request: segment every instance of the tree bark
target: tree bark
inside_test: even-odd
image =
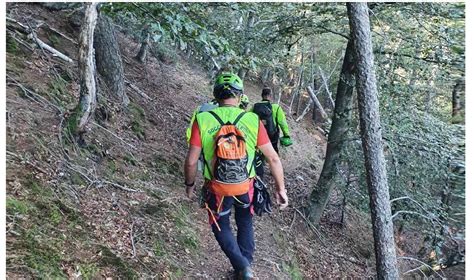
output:
[[[85,3],[85,15],[79,41],[79,61],[78,61],[80,73],[80,100],[71,121],[75,123],[75,135],[82,135],[85,131],[85,127],[93,114],[96,106],[96,83],[94,53],[93,42],[94,44],[94,31],[97,19],[97,3]]]
[[[324,85],[327,96],[331,109],[332,110],[334,110],[335,106],[334,100],[332,99],[332,95],[329,89],[328,82],[321,67],[318,67],[319,69],[320,74],[322,82]]]
[[[100,15],[97,22],[97,28],[95,32],[94,45],[96,52],[96,57],[97,69],[100,75],[104,77],[105,82],[109,90],[115,97],[119,99],[123,106],[128,106],[129,100],[125,92],[124,73],[123,64],[114,28],[111,19],[104,15]]]
[[[310,220],[319,225],[321,217],[326,206],[330,195],[336,184],[337,171],[336,170],[336,165],[340,158],[340,155],[346,135],[350,128],[350,122],[352,113],[353,91],[355,83],[354,70],[354,64],[353,43],[350,39],[347,45],[340,75],[336,94],[335,107],[333,114],[332,121],[327,143],[325,161],[319,179],[310,196],[307,210]]]
[[[326,120],[328,117],[323,107],[319,101],[312,88],[310,87],[312,86],[308,86],[307,89],[310,96],[313,101],[313,102],[320,113],[323,120]]]
[[[313,109],[312,118],[313,122],[317,123],[318,119],[318,114],[317,105],[315,104],[313,104]],[[313,87],[314,89],[318,88],[317,85],[317,81],[314,75],[312,75],[313,79]]]
[[[393,231],[393,225],[391,217],[390,198],[384,157],[378,99],[377,94],[376,82],[370,25],[367,3],[347,3],[349,22],[354,45],[356,72],[356,84],[358,95],[359,117],[360,121],[362,142],[364,151],[368,190],[369,190],[372,225],[375,247],[377,273],[378,279],[398,279],[397,261]]]
[[[247,24],[245,31],[245,37],[246,43],[245,43],[243,55],[246,57],[250,54],[251,44],[250,35],[255,24],[255,19],[256,19],[254,11],[249,11],[248,15]],[[244,80],[247,73],[248,69],[244,67],[241,67],[238,72],[239,77],[243,80]]]
[[[452,96],[452,122],[455,123],[462,123],[463,117],[464,119],[463,112],[464,108],[463,107],[463,98],[464,86],[465,82],[464,77],[461,77],[456,83],[453,89]]]
[[[137,54],[135,57],[135,59],[139,61],[140,63],[144,63],[146,59],[148,49],[149,45],[150,35],[149,31],[149,27],[146,25],[142,31],[142,40],[139,52]]]

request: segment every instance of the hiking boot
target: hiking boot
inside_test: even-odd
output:
[[[248,266],[241,270],[236,271],[235,279],[238,280],[249,280],[254,279],[253,273],[252,269]]]

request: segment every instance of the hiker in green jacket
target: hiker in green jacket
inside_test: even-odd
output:
[[[188,145],[191,137],[192,124],[194,123],[197,114],[198,114],[202,112],[210,111],[211,110],[218,107],[218,104],[216,100],[214,99],[213,99],[210,101],[202,104],[197,108],[195,110],[191,118],[190,123],[186,131],[186,138]]]
[[[240,102],[239,107],[240,108],[246,111],[250,101],[249,100],[248,96],[246,94],[242,94]]]
[[[254,197],[259,191],[254,185],[256,175],[254,165],[254,160],[256,149],[260,150],[266,157],[275,180],[276,192],[276,202],[283,210],[288,204],[282,166],[278,155],[273,148],[266,132],[265,128],[257,115],[251,112],[246,112],[238,107],[243,91],[243,84],[240,78],[234,74],[225,72],[217,77],[214,88],[214,95],[219,104],[218,108],[197,114],[192,127],[189,149],[186,157],[184,169],[186,193],[189,198],[195,197],[194,190],[199,155],[204,154],[204,165],[203,174],[205,181],[201,196],[203,197],[201,206],[207,210],[212,231],[221,248],[229,259],[234,269],[237,279],[253,279],[253,273],[251,267],[255,247],[252,217],[254,213],[254,207],[258,205],[258,201],[254,201]],[[230,219],[232,208],[234,208],[237,231],[237,237],[233,234]]]
[[[262,122],[263,122],[274,150],[278,153],[278,140],[285,146],[291,146],[292,141],[289,135],[289,130],[284,111],[278,104],[272,104],[271,99],[272,93],[270,88],[266,87],[262,91],[262,101],[254,104],[254,105],[251,111],[257,114]],[[255,163],[257,174],[258,176],[262,177],[264,173],[264,157],[261,153],[257,152]],[[280,133],[280,128],[283,133],[283,137],[279,139]]]

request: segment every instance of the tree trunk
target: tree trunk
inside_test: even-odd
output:
[[[307,89],[309,94],[320,114],[323,119],[324,122],[328,117],[323,107],[319,101],[316,95],[310,85],[309,87],[308,85]]]
[[[318,121],[318,114],[317,105],[313,103],[313,111],[312,118],[313,122],[317,123]],[[318,88],[317,85],[317,81],[314,75],[312,75],[313,79],[313,87],[314,89]]]
[[[368,190],[369,190],[373,233],[375,246],[377,273],[378,279],[398,279],[397,261],[393,231],[393,225],[391,217],[390,199],[383,148],[376,83],[371,34],[367,3],[347,3],[347,7],[352,37],[354,41],[354,45],[356,72],[356,83],[358,95],[359,117],[360,121],[362,142],[364,151]]]
[[[140,63],[144,63],[146,59],[149,43],[150,37],[149,28],[147,24],[142,31],[142,40],[139,52],[137,54],[135,57],[135,59],[139,61]]]
[[[94,44],[94,31],[97,19],[97,3],[85,3],[85,15],[79,40],[79,49],[78,62],[80,73],[80,100],[75,112],[71,117],[71,120],[75,127],[75,131],[72,131],[77,135],[82,135],[85,131],[85,127],[93,114],[96,106],[96,83],[94,53],[93,42]]]
[[[250,35],[254,26],[256,17],[255,16],[255,12],[253,11],[249,11],[245,33],[245,39],[246,43],[245,43],[243,55],[247,58],[247,57],[250,53],[251,45]],[[244,80],[247,73],[248,69],[244,67],[241,67],[238,72],[239,77],[243,80]]]
[[[301,98],[301,88],[303,83],[304,77],[304,52],[302,51],[301,59],[300,74],[297,89],[297,97],[296,112],[296,116],[298,116],[300,110]]]
[[[463,99],[464,85],[465,81],[463,76],[456,83],[453,89],[452,96],[452,123],[462,123],[464,118],[463,113],[462,113],[464,109],[463,106]]]
[[[353,91],[355,83],[354,72],[354,63],[353,44],[351,39],[347,45],[341,71],[337,89],[335,104],[330,131],[328,137],[325,160],[319,179],[310,196],[309,203],[307,210],[310,220],[319,225],[321,217],[326,206],[331,192],[335,186],[337,177],[336,164],[340,159],[340,154],[346,135],[350,128],[350,124],[352,109],[353,95]]]
[[[329,89],[328,82],[321,67],[318,67],[319,69],[320,74],[323,85],[324,84],[326,95],[327,93],[327,98],[329,102],[332,111],[333,109],[334,111],[335,104],[333,98],[332,100],[332,95]]]
[[[104,15],[100,15],[97,22],[97,28],[94,35],[95,36],[94,45],[96,52],[96,57],[97,69],[100,75],[104,77],[105,82],[109,90],[115,97],[119,99],[123,106],[128,106],[129,100],[125,92],[124,75],[122,60],[116,36],[111,19]]]

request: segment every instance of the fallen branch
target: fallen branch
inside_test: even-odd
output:
[[[420,216],[427,219],[431,221],[435,221],[437,220],[433,218],[426,215],[422,214],[418,212],[412,211],[401,210],[392,215],[392,220],[396,218],[399,214],[412,214]],[[440,224],[441,226],[443,225],[441,224]],[[439,223],[438,220],[437,222]]]
[[[14,153],[7,150],[6,153],[6,154],[14,157],[21,161],[19,162],[25,163],[30,166],[34,168],[38,171],[44,174],[48,175],[49,173],[43,169],[39,167],[22,157]]]
[[[328,117],[322,106],[317,98],[316,94],[314,93],[312,88],[308,84],[307,88],[308,92],[309,93],[311,98],[312,98],[313,102],[316,106],[320,112],[323,119],[326,120]]]
[[[26,48],[30,51],[32,52],[34,51],[33,48],[29,47],[31,46],[29,45],[24,41],[20,39],[15,36],[15,32],[8,30],[6,31],[9,32],[11,38],[13,39],[20,44]]]
[[[132,189],[121,185],[110,181],[101,181],[102,183],[110,185],[124,191],[133,192],[142,192],[144,191]]]
[[[303,111],[303,112],[296,120],[296,122],[298,122],[310,111],[311,107],[311,106],[314,102],[312,98],[310,98],[307,105]],[[322,83],[316,92],[315,95],[317,96],[320,92],[322,89],[323,86]]]
[[[262,260],[270,263],[271,264],[275,265],[278,271],[281,272],[281,270],[279,264],[271,260],[266,258],[262,258]]]
[[[311,98],[307,105],[300,117],[298,117],[296,121],[298,122],[299,121],[309,112],[312,104],[313,104],[312,100]],[[344,56],[344,51],[334,65],[329,75],[326,79],[326,81],[330,79],[334,73],[339,62]],[[327,88],[327,85],[325,81],[323,84],[321,84],[315,94],[318,95],[324,85],[326,85]]]
[[[414,261],[419,263],[422,264],[427,267],[431,270],[438,276],[442,279],[446,279],[446,277],[444,277],[438,273],[435,269],[428,264],[415,258],[410,257],[406,257],[400,256],[402,257],[397,257],[397,259],[400,259]],[[402,274],[406,275],[405,274],[413,271],[410,270]],[[422,273],[424,274],[423,271]]]
[[[52,107],[62,114],[63,112],[61,108],[55,105],[42,96],[28,89],[15,79],[9,75],[7,74],[6,73],[6,77],[12,81],[16,86],[20,87],[27,96],[30,94],[43,101],[45,103],[39,102],[44,105],[48,105]]]
[[[125,80],[125,83],[136,92],[146,99],[151,100],[153,99],[150,97],[141,90],[135,85],[134,84],[127,80]]]
[[[130,232],[130,236],[132,248],[133,256],[135,259],[136,255],[136,250],[134,238],[133,233],[134,224],[133,221],[131,227]]]
[[[335,103],[333,99],[327,83],[327,80],[323,72],[323,71],[320,66],[318,66],[321,78],[323,82],[324,87],[325,87],[326,92],[331,105],[331,109],[334,110],[335,107]]]
[[[304,219],[309,226],[310,228],[316,235],[322,244],[325,244],[323,240],[322,239],[321,234],[317,228],[313,225],[301,211],[296,208],[293,208],[296,212],[300,214],[303,219]]]
[[[17,30],[25,34],[27,34],[27,38],[31,39],[34,42],[42,49],[46,49],[47,50],[53,54],[53,56],[56,56],[70,63],[73,63],[73,60],[59,51],[52,47],[48,45],[38,38],[35,31],[31,28],[25,25],[14,19],[7,17],[7,26],[11,28],[12,29]]]
[[[64,38],[68,40],[76,45],[78,45],[78,42],[66,35],[62,33],[56,29],[52,27],[48,24],[45,24],[46,27],[50,30],[54,32]]]
[[[55,56],[56,56],[67,62],[72,63],[73,63],[73,60],[67,56],[63,54],[57,50],[50,46],[45,43],[37,37],[35,32],[33,30],[30,35],[34,42],[36,42],[40,48],[45,49],[52,53],[54,57]]]
[[[136,150],[137,148],[131,144],[127,142],[120,137],[118,135],[104,127],[99,124],[95,122],[92,122],[92,124],[97,126],[97,127],[101,128],[115,137],[123,143],[127,145],[133,149]]]

